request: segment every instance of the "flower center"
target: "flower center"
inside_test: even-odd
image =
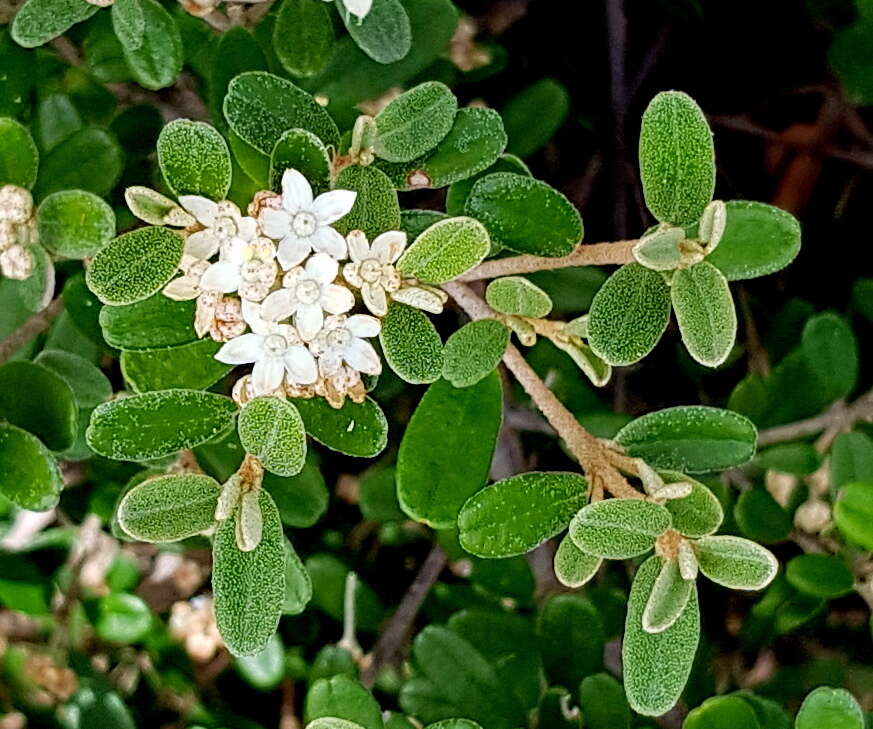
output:
[[[315,280],[309,279],[304,279],[297,285],[295,293],[298,301],[303,304],[314,304],[321,298],[321,288]]]
[[[332,330],[327,334],[326,340],[329,348],[344,350],[348,344],[351,338],[351,336],[347,329],[340,327]]]
[[[284,337],[278,334],[271,334],[266,337],[263,344],[264,349],[267,354],[271,356],[281,356],[286,351],[288,344]]]
[[[236,235],[238,231],[236,223],[231,217],[220,217],[215,220],[213,228],[217,236],[221,239],[229,239]]]
[[[372,283],[378,282],[380,280],[382,273],[382,264],[376,259],[371,258],[363,261],[360,266],[360,276],[365,282]]]
[[[309,212],[300,212],[294,216],[291,223],[291,227],[294,233],[300,237],[309,237],[317,230],[317,221],[314,215]]]

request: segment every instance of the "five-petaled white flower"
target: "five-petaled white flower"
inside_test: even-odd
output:
[[[241,298],[256,301],[262,300],[269,292],[276,278],[275,245],[266,238],[256,238],[250,239],[234,238],[222,246],[219,260],[208,267],[200,280],[201,289],[219,291],[223,293],[238,292]]]
[[[389,231],[378,235],[370,245],[363,231],[356,230],[349,233],[347,239],[351,261],[343,267],[343,276],[347,282],[360,290],[364,304],[376,316],[385,316],[388,309],[388,295],[398,290],[401,284],[401,279],[393,264],[397,261],[406,246],[407,238],[406,233],[399,231]]]
[[[382,328],[378,319],[368,315],[357,314],[352,316],[338,315],[328,317],[321,331],[309,345],[311,351],[318,359],[319,372],[326,378],[336,374],[344,363],[358,372],[374,375],[380,374],[382,369],[381,360],[373,347],[365,338],[377,336]]]
[[[346,240],[330,225],[345,216],[352,209],[357,195],[355,191],[333,190],[314,198],[310,184],[301,173],[293,169],[287,169],[282,178],[282,200],[280,209],[266,207],[260,212],[259,219],[263,233],[269,237],[279,241],[278,258],[281,265],[286,270],[302,262],[311,251],[326,253],[339,260],[345,258],[347,253]]]
[[[197,222],[204,226],[204,230],[194,232],[186,238],[185,254],[203,260],[210,258],[235,239],[251,240],[258,236],[257,220],[248,216],[242,216],[238,207],[233,203],[226,200],[217,203],[197,195],[183,195],[178,198],[183,208],[193,215]]]
[[[324,312],[331,314],[341,314],[350,310],[354,304],[354,296],[348,288],[333,283],[338,273],[339,264],[335,259],[325,253],[317,253],[308,259],[305,265],[292,268],[283,278],[283,288],[272,293],[264,300],[262,314],[265,319],[273,321],[283,320],[293,315],[295,324],[303,341],[310,341],[320,332],[324,323]]]
[[[306,347],[293,326],[265,321],[260,314],[261,305],[243,299],[242,306],[243,317],[252,331],[237,337],[224,344],[215,355],[216,359],[227,364],[236,365],[253,363],[252,386],[255,395],[269,394],[280,388],[284,379],[294,385],[311,385],[318,379],[318,371],[314,357]]]

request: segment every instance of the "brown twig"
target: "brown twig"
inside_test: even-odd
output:
[[[46,330],[63,309],[63,298],[59,296],[41,311],[32,316],[0,343],[0,366],[4,363],[19,349],[34,337]]]
[[[814,417],[788,424],[773,427],[760,432],[758,438],[758,446],[767,446],[777,443],[811,436],[833,428],[835,434],[850,427],[857,422],[873,420],[873,390],[870,390],[852,403],[847,405],[843,402],[836,403],[826,412]]]

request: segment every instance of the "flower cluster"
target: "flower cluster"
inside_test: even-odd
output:
[[[180,196],[179,203],[197,222],[189,228],[179,275],[164,288],[165,295],[176,300],[196,299],[195,331],[224,343],[215,358],[231,365],[253,364],[252,374],[239,380],[233,394],[240,403],[258,395],[273,394],[301,397],[323,396],[335,407],[340,407],[347,396],[359,403],[367,393],[362,375],[379,375],[383,365],[370,340],[379,334],[390,298],[438,314],[445,300],[441,291],[403,280],[395,266],[408,242],[403,231],[383,232],[370,243],[362,231],[354,230],[344,237],[333,225],[353,209],[356,192],[336,189],[314,197],[310,184],[300,172],[289,168],[282,177],[282,193],[259,192],[244,215],[232,201],[215,202],[199,196]],[[370,313],[355,313],[358,300]]]
[[[28,190],[14,185],[8,184],[0,187],[0,271],[4,277],[20,280],[26,279],[33,273],[34,265],[33,255],[28,249],[28,245],[36,240],[37,236],[32,196]]]

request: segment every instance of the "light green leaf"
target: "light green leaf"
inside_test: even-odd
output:
[[[204,389],[214,384],[232,370],[233,366],[218,361],[213,357],[223,345],[208,338],[175,346],[121,351],[120,366],[125,380],[135,392],[143,392],[179,388]]]
[[[419,157],[437,146],[452,128],[457,110],[457,100],[449,88],[440,82],[429,81],[410,89],[390,102],[375,118],[377,133],[374,143],[374,151],[378,156],[391,162],[407,162]]]
[[[429,317],[419,309],[396,302],[391,302],[386,315],[383,319],[379,337],[385,359],[394,372],[402,379],[413,384],[430,384],[440,378],[443,368],[443,344],[441,339]]]
[[[320,717],[307,724],[305,729],[365,729],[357,723],[334,717]]]
[[[834,599],[852,592],[854,584],[854,576],[844,559],[835,555],[810,553],[798,555],[790,560],[786,566],[786,577],[789,583],[805,594],[826,599]]]
[[[9,423],[0,423],[0,493],[21,508],[36,511],[45,511],[57,505],[63,485],[61,475],[56,461],[49,451],[36,436]]]
[[[638,713],[648,716],[659,716],[670,710],[677,702],[688,679],[696,651],[700,633],[700,617],[696,589],[692,591],[686,607],[671,627],[659,633],[648,633],[643,628],[642,617],[654,584],[661,570],[662,558],[654,556],[648,559],[636,572],[629,599],[622,652],[625,690],[630,707]]]
[[[400,226],[400,210],[397,194],[387,176],[380,170],[372,166],[351,165],[344,168],[337,177],[334,184],[335,189],[354,190],[357,194],[354,205],[348,214],[336,222],[334,226],[341,234],[346,235],[352,230],[362,230],[371,241],[380,234],[390,230],[397,230]]]
[[[457,388],[468,387],[474,385],[494,370],[499,363],[509,342],[509,330],[499,321],[492,319],[484,319],[466,324],[451,335],[446,342],[443,352],[442,376]]]
[[[653,412],[636,419],[622,428],[615,438],[631,456],[641,458],[655,468],[673,469],[688,473],[701,473],[739,466],[747,462],[754,456],[757,442],[757,430],[748,419],[734,412],[705,406],[680,406]]]
[[[10,118],[0,117],[0,186],[10,184],[30,189],[36,181],[39,158],[38,150],[28,130],[17,121]],[[24,9],[18,13],[19,17]]]
[[[798,713],[795,723],[795,729],[860,729],[864,729],[865,723],[864,715],[858,703],[850,693],[844,689],[821,686],[807,695]]]
[[[217,394],[193,390],[178,389],[151,392],[114,400],[100,405],[93,411],[86,435],[88,444],[96,453],[118,460],[142,461],[166,456],[211,440],[231,425],[237,407],[230,398]]]
[[[637,262],[647,268],[657,271],[670,271],[678,268],[682,260],[680,246],[686,235],[684,228],[665,225],[661,225],[646,233],[633,248],[633,255]]]
[[[830,481],[832,493],[836,493],[842,486],[852,482],[873,482],[873,441],[864,433],[857,431],[842,433],[835,439],[829,454],[829,465]]]
[[[718,696],[706,700],[699,706],[690,712],[683,723],[683,729],[764,729],[759,723],[754,710],[751,705],[738,696]]]
[[[397,463],[398,499],[405,513],[412,518],[440,529],[454,526],[463,503],[484,485],[490,465],[501,420],[502,400],[500,380],[495,372],[474,385],[460,390],[441,379],[430,386],[412,416],[401,441]],[[457,458],[462,452],[465,458]]]
[[[427,228],[413,243],[400,258],[396,267],[404,276],[413,277],[426,284],[440,284],[453,279],[473,268],[483,260],[490,250],[490,239],[487,231],[478,221],[467,217],[457,217],[441,220]]]
[[[138,302],[159,291],[175,274],[181,260],[184,243],[182,237],[169,229],[158,227],[146,227],[126,233],[109,242],[94,258],[86,273],[86,280],[89,288],[103,303],[116,306]]]
[[[586,729],[629,729],[631,725],[631,713],[621,683],[612,676],[606,673],[599,673],[584,678],[579,688],[580,706],[582,710]]]
[[[647,206],[659,221],[685,226],[697,222],[713,195],[715,180],[715,163],[712,133],[701,109],[691,97],[679,91],[661,92],[653,98],[643,115],[639,146],[640,174]]]
[[[334,46],[334,31],[329,10],[325,4],[317,0],[284,0],[277,15],[272,35],[273,48],[284,69],[293,76],[308,77],[319,73],[330,59]]]
[[[578,548],[568,534],[562,539],[555,553],[553,566],[556,578],[562,585],[575,589],[583,586],[593,578],[602,564],[602,558],[587,554]]]
[[[626,559],[643,554],[653,548],[656,538],[671,527],[670,513],[662,505],[640,499],[609,499],[590,504],[581,509],[570,523],[569,534],[578,548],[589,554],[610,559]]]
[[[288,615],[296,615],[302,613],[312,596],[312,582],[309,574],[290,542],[286,538],[284,542],[285,552],[285,589],[282,607],[282,613]]]
[[[12,38],[20,45],[26,48],[32,48],[42,45],[66,32],[70,27],[90,17],[98,11],[100,7],[88,3],[83,0],[28,0],[17,12],[12,23],[11,32]]]
[[[481,557],[508,557],[526,553],[565,529],[575,514],[587,503],[588,489],[586,480],[575,473],[548,472],[523,474],[494,483],[477,492],[465,502],[458,516],[459,540],[462,547],[472,554]]]
[[[47,367],[27,361],[12,361],[0,367],[0,411],[4,420],[34,434],[51,450],[62,451],[72,446],[76,439],[78,428],[78,410],[74,393],[68,382]]]
[[[578,337],[572,337],[567,341],[563,341],[560,337],[550,340],[552,344],[569,355],[574,362],[596,387],[602,387],[608,383],[612,375],[612,367],[595,354],[593,350]]]
[[[178,227],[186,227],[195,223],[194,218],[171,199],[147,187],[141,186],[132,186],[126,188],[124,193],[125,201],[134,216],[151,225],[168,225]]]
[[[486,288],[485,297],[488,304],[497,311],[504,314],[527,317],[538,318],[546,317],[552,310],[552,301],[546,292],[522,276],[508,276],[492,280]]]
[[[389,64],[401,60],[409,53],[412,43],[412,35],[409,17],[399,0],[373,0],[371,8],[364,18],[357,17],[348,12],[342,0],[336,0],[337,7],[350,35],[360,49],[376,62],[383,64]]]
[[[113,26],[123,49],[125,59],[133,77],[142,86],[154,90],[170,86],[176,79],[181,71],[183,62],[183,51],[181,35],[174,19],[157,0],[117,0],[112,4],[111,13]]]
[[[776,559],[769,550],[749,540],[732,536],[710,536],[702,538],[693,544],[701,572],[711,580],[731,589],[760,590],[767,586],[775,576],[779,566]]]
[[[634,364],[651,352],[660,339],[669,321],[670,307],[670,291],[661,274],[635,263],[623,266],[611,275],[595,295],[590,309],[588,326],[589,344],[597,355],[613,366]]]
[[[671,282],[671,297],[683,341],[690,355],[698,362],[709,367],[716,367],[726,360],[735,342],[737,325],[736,311],[727,281],[719,270],[705,260],[691,267],[676,271]]]
[[[801,231],[799,223],[790,213],[764,203],[738,200],[726,202],[726,226],[718,247],[707,256],[707,261],[721,270],[729,281],[753,278],[774,273],[791,263],[798,253],[801,245]]]
[[[87,410],[109,399],[112,393],[112,386],[108,379],[99,368],[84,358],[76,354],[58,349],[45,349],[35,358],[34,362],[50,370],[67,382],[72,390],[78,407]]]
[[[95,255],[115,236],[116,226],[115,215],[111,207],[104,200],[90,192],[78,190],[67,190],[54,193],[45,198],[38,208],[37,219],[40,243],[53,254],[65,258],[79,259]]]
[[[103,129],[92,127],[85,127],[66,138],[41,159],[39,178],[34,193],[36,198],[41,199],[54,192],[62,190],[77,189],[88,191],[102,197],[108,195],[120,177],[123,167],[123,157],[121,149],[116,139]]]
[[[269,640],[265,648],[260,652],[250,656],[238,656],[235,662],[235,666],[240,675],[248,684],[261,691],[268,691],[277,687],[285,673],[285,653],[281,638],[278,634],[274,634]]]
[[[834,508],[834,520],[838,528],[848,540],[868,550],[873,550],[873,484],[861,482],[845,484],[839,491]]]
[[[127,534],[140,541],[151,542],[170,542],[182,540],[212,528],[220,487],[217,481],[208,476],[196,474],[174,474],[149,479],[135,486],[119,502],[117,517],[120,525]]]
[[[302,470],[306,455],[306,439],[303,421],[294,405],[287,401],[276,397],[257,397],[247,403],[241,411],[238,420],[238,429],[241,443],[247,452],[256,456],[267,470],[281,476],[294,476]]]
[[[103,306],[99,314],[99,322],[106,343],[113,347],[129,350],[170,347],[195,341],[197,337],[193,327],[195,311],[195,301],[176,302],[158,292],[136,303],[118,306]]]
[[[811,317],[804,326],[801,347],[806,364],[813,373],[818,381],[825,397],[832,400],[845,398],[855,389],[859,371],[858,345],[851,327],[842,317],[828,311]]]
[[[216,201],[225,200],[231,184],[232,172],[230,153],[226,141],[216,129],[207,123],[178,118],[163,127],[157,142],[157,152],[160,168],[169,187],[177,196],[188,195],[198,195]]]
[[[642,618],[644,631],[651,633],[660,633],[673,625],[683,612],[695,587],[694,581],[685,579],[680,573],[678,561],[674,559],[664,559],[660,571],[653,584]]]
[[[303,419],[307,433],[317,441],[331,449],[348,455],[371,458],[379,454],[386,447],[388,426],[384,414],[376,402],[369,397],[362,403],[355,403],[349,400],[339,409],[332,408],[322,397],[310,399],[296,399],[294,403]]]
[[[327,191],[330,185],[330,160],[328,152],[321,140],[314,134],[304,129],[290,129],[281,135],[272,151],[270,162],[271,170],[270,175],[271,189],[279,190],[282,176],[287,169],[296,169],[307,179],[316,195]],[[291,2],[303,2],[316,6],[320,5],[319,0],[291,0]]]
[[[583,237],[582,220],[577,210],[564,195],[545,183],[528,176],[507,172],[499,172],[484,176],[474,185],[465,203],[465,213],[481,221],[488,230],[494,242],[519,253],[556,257],[570,253]]]
[[[263,522],[262,537],[257,547],[247,552],[239,551],[236,540],[236,519],[232,516],[220,524],[215,534],[213,545],[213,573],[212,580],[215,615],[219,631],[229,651],[236,656],[255,655],[264,649],[275,632],[280,618],[285,589],[285,555],[284,538],[278,512],[269,494],[260,489],[259,500]]]
[[[308,723],[323,717],[330,717],[354,723],[366,729],[383,729],[382,711],[373,696],[355,679],[345,675],[338,675],[327,679],[320,679],[313,683],[306,697],[304,712],[304,720]]]
[[[724,518],[723,509],[719,500],[711,490],[701,483],[681,473],[670,471],[663,471],[659,474],[664,480],[665,484],[680,483],[690,483],[692,488],[691,493],[686,497],[668,500],[663,504],[671,514],[673,528],[686,537],[698,538],[712,534],[718,529]]]

